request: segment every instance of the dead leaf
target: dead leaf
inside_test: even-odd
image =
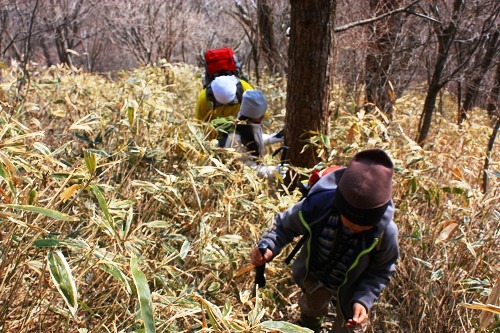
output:
[[[455,222],[450,222],[452,223],[447,224],[443,230],[441,232],[437,238],[435,242],[435,244],[438,244],[445,241],[446,240],[448,240],[451,236],[457,230],[459,225]]]
[[[72,196],[77,190],[81,188],[81,185],[79,184],[75,184],[65,189],[60,195],[60,199],[64,202],[66,202],[68,198]]]
[[[235,275],[235,277],[237,277],[247,273],[251,271],[253,271],[254,267],[255,266],[251,264],[247,264],[239,268]]]
[[[459,180],[463,179],[461,171],[457,168],[455,167],[452,171],[454,181],[455,180]]]
[[[489,308],[482,311],[479,318],[480,320],[480,327],[483,331],[494,321],[494,317],[495,313],[500,314],[498,311],[500,303],[500,279],[497,279],[495,286],[492,289],[487,301],[488,305],[493,305],[497,309],[496,312],[493,311]]]

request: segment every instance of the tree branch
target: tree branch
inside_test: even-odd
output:
[[[405,7],[400,8],[390,11],[379,16],[364,20],[357,21],[338,27],[334,28],[335,33],[342,32],[351,28],[368,24],[381,20],[387,17],[401,12],[405,12],[422,17],[426,18],[433,21],[437,21],[435,19],[425,16],[421,14],[418,14],[412,11],[409,11],[409,8],[420,2],[420,0],[416,0],[410,4]]]
[[[405,10],[406,13],[410,14],[426,19],[435,23],[437,23],[441,24],[441,21],[438,20],[429,16],[419,13],[409,10]]]

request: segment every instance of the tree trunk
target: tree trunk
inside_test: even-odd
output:
[[[399,20],[399,15],[393,15],[382,21],[373,22],[370,26],[372,31],[370,40],[368,43],[368,52],[365,61],[365,90],[366,100],[368,103],[365,107],[368,112],[372,111],[375,106],[385,113],[391,116],[393,109],[394,93],[389,81],[389,72],[392,62],[393,45]],[[382,1],[378,0],[370,0],[370,10],[377,16],[395,9],[397,5],[396,1],[386,0]]]
[[[77,37],[79,26],[78,18],[82,13],[83,1],[76,1],[74,5],[71,9],[71,11],[62,10],[59,2],[53,0],[51,3],[51,9],[54,17],[61,15],[57,20],[51,21],[53,25],[54,39],[56,48],[60,63],[66,64],[70,67],[74,67],[72,56],[68,51],[73,49],[79,41]]]
[[[269,0],[259,0],[258,3],[257,13],[258,15],[258,22],[260,41],[260,46],[266,64],[268,68],[271,73],[280,73],[282,70],[282,66],[280,65],[277,48],[275,42],[273,18],[273,9],[269,4]]]
[[[420,122],[418,140],[417,138],[417,143],[422,146],[427,138],[430,128],[438,94],[443,85],[441,82],[441,77],[448,58],[448,52],[449,48],[444,45],[449,43],[442,41],[439,47],[438,58],[431,80],[429,84]],[[452,38],[446,38],[448,41]]]
[[[494,127],[493,131],[488,143],[485,162],[484,166],[483,175],[483,194],[487,191],[489,186],[488,173],[490,159],[494,144],[500,125],[500,118],[498,115],[496,118],[496,123]]]
[[[420,146],[423,146],[427,138],[431,126],[433,113],[435,109],[436,101],[439,92],[446,82],[442,82],[442,76],[448,59],[451,46],[454,41],[457,30],[456,22],[451,20],[446,28],[443,28],[442,23],[436,22],[434,28],[438,42],[438,51],[437,58],[433,73],[428,86],[427,94],[425,99],[424,106],[419,124],[419,131],[417,142]],[[454,19],[463,6],[462,0],[455,0],[454,7]]]
[[[288,156],[292,165],[302,167],[312,167],[320,160],[315,147],[310,144],[311,137],[321,134],[328,134],[330,117],[329,99],[332,76],[334,41],[334,25],[336,9],[336,0],[291,0],[291,20],[289,50],[289,69],[287,90],[285,144],[290,148]]]
[[[490,119],[493,120],[497,117],[500,117],[500,113],[498,107],[498,103],[500,91],[500,61],[497,65],[496,69],[495,82],[493,88],[490,93],[488,99],[487,109]]]
[[[45,38],[40,41],[40,46],[42,50],[42,52],[45,58],[47,67],[51,67],[53,64],[49,50],[48,46],[47,46]]]
[[[497,29],[489,39],[487,43],[486,50],[481,60],[478,60],[480,63],[474,71],[474,75],[471,81],[467,84],[466,88],[466,92],[465,99],[463,105],[463,110],[459,119],[459,126],[467,117],[467,112],[470,112],[474,106],[482,81],[487,72],[490,67],[493,60],[498,49],[498,44],[499,32]]]

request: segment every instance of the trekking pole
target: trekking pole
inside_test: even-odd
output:
[[[255,280],[253,293],[254,297],[256,295],[256,291],[258,288],[262,288],[266,286],[265,268],[266,264],[264,263],[263,265],[257,266],[255,268]],[[268,248],[268,244],[264,241],[259,243],[258,248],[262,256],[264,256]]]
[[[282,154],[281,153],[280,165],[280,169],[279,173],[284,180],[289,169],[289,163],[288,165],[287,155],[289,147],[287,146],[283,146],[278,149],[272,154],[273,157],[277,155],[280,151]]]

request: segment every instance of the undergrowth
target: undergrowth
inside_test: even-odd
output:
[[[253,171],[238,164],[236,152],[216,148],[211,129],[193,120],[195,99],[201,85],[196,67],[167,64],[117,74],[111,78],[54,67],[50,69],[31,67],[29,84],[18,91],[15,68],[2,69],[0,85],[0,332],[230,332],[270,331],[299,332],[299,328],[288,323],[297,319],[297,289],[283,260],[290,249],[267,266],[268,285],[252,298],[253,274],[248,255],[264,228],[270,225],[274,216],[301,198],[297,190],[283,189],[278,183],[259,180]],[[490,130],[484,112],[477,110],[463,127],[454,125],[453,103],[435,116],[429,143],[423,149],[413,141],[423,99],[415,92],[398,99],[392,121],[382,115],[359,112],[339,96],[335,101],[336,115],[329,138],[318,143],[324,163],[344,164],[359,150],[377,146],[390,152],[396,164],[394,183],[395,220],[400,230],[401,257],[396,275],[374,308],[369,332],[467,332],[492,331],[499,329],[498,306],[499,182],[492,171],[489,191],[481,193],[482,172]],[[269,99],[270,115],[264,125],[268,132],[280,130],[284,123],[285,87],[284,79],[267,77],[259,87]],[[498,145],[491,158],[490,170],[499,170]],[[497,305],[484,313],[485,304]],[[268,157],[267,163],[277,163],[276,159]],[[298,173],[307,174],[310,170],[297,169]]]

